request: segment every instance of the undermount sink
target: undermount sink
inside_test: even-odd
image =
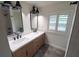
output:
[[[16,40],[11,43],[13,44],[17,44],[23,42],[24,40],[28,40],[28,38],[24,37],[25,38],[21,38]]]

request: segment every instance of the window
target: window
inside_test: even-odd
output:
[[[59,31],[66,31],[66,27],[68,18],[68,15],[59,15],[58,22],[58,28],[57,26],[58,30]]]
[[[66,32],[64,31],[66,31],[66,27],[68,18],[68,15],[53,15],[51,16],[50,17],[49,26],[49,30],[62,31]]]
[[[49,27],[50,30],[55,30],[56,26],[56,22],[57,16],[55,15],[51,16],[50,15]]]

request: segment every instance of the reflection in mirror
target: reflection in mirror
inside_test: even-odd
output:
[[[38,15],[34,14],[35,15],[31,14],[31,18],[32,28],[33,32],[36,28],[36,31],[38,26],[37,25],[37,16]]]
[[[19,9],[14,8],[10,8],[10,16],[12,25],[13,31],[14,32],[23,32],[23,26],[22,19],[21,10]]]

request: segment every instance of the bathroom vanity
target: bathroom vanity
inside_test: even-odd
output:
[[[34,32],[30,33],[24,36],[23,37],[22,39],[18,39],[14,41],[15,40],[11,41],[13,40],[9,41],[9,43],[12,54],[13,57],[24,57],[25,56],[30,57],[34,55],[40,48],[41,46],[45,44],[45,33],[43,32]]]

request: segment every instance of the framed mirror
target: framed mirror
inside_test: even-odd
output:
[[[30,26],[32,31],[35,32],[38,30],[38,13],[39,15],[38,7],[37,9],[34,5],[32,9],[30,12]]]
[[[18,33],[18,32],[22,33],[23,31],[23,27],[22,14],[22,8],[19,1],[15,1],[15,2],[16,3],[14,7],[10,1],[4,1],[1,6],[1,8],[3,12],[6,19],[5,22],[6,20],[6,24],[7,34],[10,35],[14,33]]]
[[[22,18],[22,14],[21,9],[14,8],[10,8],[10,17],[13,30],[13,32],[23,32],[23,25]]]

